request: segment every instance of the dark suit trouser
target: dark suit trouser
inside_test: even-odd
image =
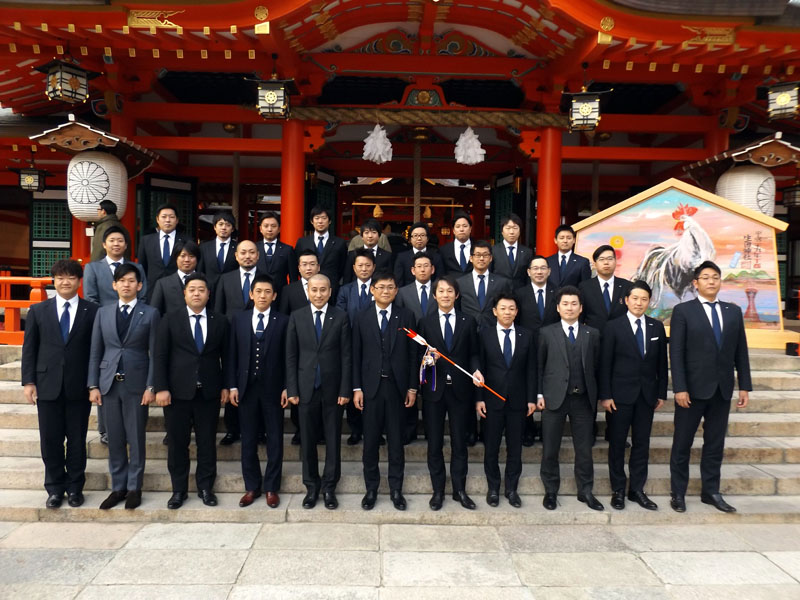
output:
[[[628,431],[632,429],[631,436],[632,443],[629,460],[630,481],[629,486],[629,491],[643,491],[647,479],[650,442],[650,438],[654,413],[654,407],[648,404],[641,395],[633,404],[624,404],[616,403],[617,409],[612,418],[607,421],[609,443],[608,458],[610,480],[612,491],[625,491],[626,485],[626,477],[624,468],[625,456],[625,448]]]
[[[97,407],[97,430],[100,434],[107,433],[105,406],[101,405]]]
[[[574,472],[578,493],[591,493],[593,486],[593,460],[592,456],[593,426],[596,412],[592,407],[586,395],[572,395],[568,394],[559,408],[555,410],[545,409],[542,415],[542,430],[543,452],[540,474],[546,493],[558,494],[560,486],[559,454],[565,422],[569,417],[575,455]]]
[[[203,398],[202,390],[198,390],[193,399],[172,399],[171,405],[164,407],[166,426],[169,438],[168,449],[168,468],[171,476],[173,492],[187,492],[190,467],[189,447],[191,439],[191,431],[194,427],[197,452],[196,483],[198,490],[212,490],[216,476],[216,432],[219,415],[219,403],[217,399],[207,400]]]
[[[241,463],[245,489],[249,491],[264,491],[279,492],[281,483],[283,456],[283,409],[280,405],[280,396],[269,396],[259,389],[264,383],[254,381],[240,400],[238,410],[241,421]],[[267,462],[262,476],[260,461],[258,454],[258,437],[263,430],[266,434],[266,452]]]
[[[703,422],[703,444],[700,468],[703,494],[718,494],[720,489],[720,472],[730,409],[730,401],[723,398],[718,388],[712,399],[701,399],[691,398],[691,403],[688,409],[675,405],[673,443],[670,461],[671,490],[674,495],[684,496],[688,487],[690,454],[696,432],[702,418]]]
[[[362,413],[355,406],[353,402],[349,402],[345,407],[346,418],[351,434],[363,436],[363,426]]]
[[[412,407],[404,407],[404,416],[405,420],[403,430],[403,436],[404,442],[409,442],[417,438],[417,428],[419,420],[419,411],[420,409],[418,401]]]
[[[309,401],[305,402],[301,399],[298,408],[301,436],[301,447],[303,482],[310,494],[334,492],[341,475],[341,439],[343,407],[336,402],[324,399],[322,389],[318,388],[313,392]],[[322,477],[320,479],[317,446],[317,440],[324,436],[326,452]]]
[[[483,429],[485,450],[484,459],[484,469],[489,490],[500,490],[501,476],[499,465],[499,451],[504,431],[505,431],[506,445],[505,491],[516,491],[522,470],[522,437],[525,424],[525,410],[512,410],[505,406],[499,409],[487,408]]]
[[[471,398],[458,398],[454,393],[451,385],[445,385],[442,397],[435,401],[423,398],[423,419],[428,440],[427,460],[433,492],[445,493],[446,474],[443,450],[445,426],[445,417],[449,415],[449,423],[451,448],[450,471],[453,492],[464,491],[468,467],[468,450],[466,442],[466,431],[467,413],[475,410]]]
[[[148,406],[141,406],[142,392],[129,392],[123,383],[115,381],[107,393],[102,399],[105,410],[109,452],[108,460],[112,483],[112,491],[141,490],[146,457],[146,425],[148,417]]]
[[[379,455],[379,440],[384,430],[387,435],[388,459],[388,479],[390,490],[402,491],[405,460],[403,438],[403,426],[405,417],[404,394],[399,391],[393,378],[382,378],[377,392],[374,397],[364,399],[363,421],[364,425],[363,472],[367,491],[377,491],[380,484]]]
[[[44,486],[48,494],[81,493],[85,482],[85,472],[87,459],[86,448],[86,441],[91,404],[87,397],[79,399],[67,399],[63,392],[55,401],[37,401],[41,456],[45,466],[45,479]],[[66,438],[66,451],[64,442]]]
[[[239,408],[227,402],[224,408],[224,421],[226,429],[226,432],[235,435],[240,435],[241,431],[240,424]]]

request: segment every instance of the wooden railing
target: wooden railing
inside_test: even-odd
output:
[[[0,308],[5,309],[5,318],[4,327],[0,332],[0,344],[9,345],[22,345],[24,336],[21,326],[21,310],[28,308],[34,304],[42,301],[47,298],[45,287],[53,282],[51,277],[38,278],[30,277],[0,277]],[[29,300],[10,300],[10,289],[12,285],[25,285],[30,287]]]

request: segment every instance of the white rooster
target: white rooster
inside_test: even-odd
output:
[[[681,235],[677,242],[669,246],[655,245],[646,252],[633,279],[641,279],[647,282],[653,290],[650,306],[658,306],[665,287],[671,288],[680,303],[687,291],[694,292],[692,283],[694,269],[705,260],[714,260],[716,253],[713,242],[708,234],[692,216],[699,210],[687,204],[680,204],[671,216],[677,221],[674,228]]]

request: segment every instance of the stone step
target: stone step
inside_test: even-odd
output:
[[[800,357],[794,356],[787,356],[784,351],[777,350],[757,349],[750,350],[750,366],[752,370],[789,371],[800,371]]]
[[[10,362],[20,360],[22,355],[22,346],[6,345],[0,345],[0,365]]]
[[[0,380],[7,381],[14,381],[19,383],[21,380],[21,360],[13,360],[15,361],[10,361],[0,364]]]
[[[800,465],[773,465],[723,464],[721,490],[723,494],[747,495],[800,494]],[[43,489],[43,467],[41,459],[32,457],[0,457],[0,477],[4,489]],[[221,492],[240,492],[244,490],[239,463],[232,461],[222,461],[217,464],[218,474],[215,489]],[[165,459],[148,460],[144,480],[144,489],[150,491],[168,491],[172,488]],[[430,493],[431,486],[426,464],[408,462],[405,467],[404,490],[409,493]],[[364,484],[361,463],[345,461],[342,465],[342,476],[337,488],[342,493],[364,493]],[[104,490],[109,488],[110,482],[106,459],[88,459],[85,489],[90,490]],[[669,466],[662,464],[650,465],[648,482],[645,489],[648,494],[665,495],[670,491]],[[302,464],[296,461],[284,461],[282,488],[287,493],[300,493],[304,491],[301,474]],[[541,494],[544,490],[539,475],[539,464],[525,464],[519,486],[520,494]],[[481,467],[473,464],[467,479],[467,492],[481,496],[487,492],[486,481]],[[595,466],[595,493],[610,494],[607,466],[598,462]],[[576,494],[572,464],[562,464],[562,494]],[[690,495],[700,493],[699,465],[691,465]],[[381,489],[389,490],[385,479],[387,464],[382,462],[381,471],[384,476]],[[194,489],[193,475],[190,479],[190,489]]]

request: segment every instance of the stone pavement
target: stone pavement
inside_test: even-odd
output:
[[[725,596],[761,600],[797,600],[800,596],[800,524],[620,525],[438,525],[322,523],[143,523],[0,522],[0,596],[3,600],[140,598],[245,599],[379,599],[384,600],[469,599],[663,599],[710,600]]]

